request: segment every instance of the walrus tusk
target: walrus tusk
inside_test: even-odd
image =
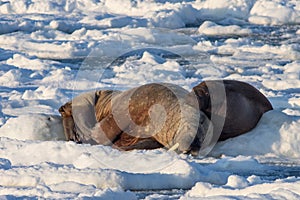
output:
[[[174,144],[171,148],[170,147],[168,151],[174,151],[178,149],[179,145],[179,143]]]

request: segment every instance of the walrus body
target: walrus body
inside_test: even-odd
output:
[[[217,140],[221,141],[233,137],[240,135],[249,131],[255,127],[263,113],[273,109],[271,104],[265,96],[252,86],[244,82],[229,80],[222,81],[205,81],[194,87],[192,92],[190,93],[179,87],[169,84],[149,84],[123,92],[108,90],[86,93],[74,98],[72,101],[67,103],[59,109],[62,116],[66,139],[84,143],[110,145],[123,150],[142,149],[153,149],[162,147],[171,148],[177,144],[178,146],[178,152],[190,152],[195,155],[197,154],[202,146],[211,148]],[[205,138],[209,134],[210,139]],[[192,97],[196,94],[196,98]]]
[[[193,92],[197,95],[200,110],[204,112],[212,122],[215,127],[222,126],[220,130],[222,132],[213,134],[220,134],[219,141],[220,141],[240,135],[249,131],[255,127],[263,114],[268,111],[273,109],[271,104],[265,96],[254,87],[244,82],[229,80],[218,80],[214,81],[205,81],[194,87]]]
[[[186,152],[197,153],[200,149],[207,132],[211,129],[211,124],[206,115],[199,111],[196,105],[187,104],[185,101],[188,92],[180,87],[169,84],[153,84],[145,85],[122,92],[108,90],[98,91],[83,97],[89,101],[83,100],[80,96],[75,98],[70,102],[61,107],[59,111],[62,115],[64,125],[70,125],[74,124],[75,127],[68,127],[64,129],[70,133],[66,134],[67,139],[71,139],[85,143],[89,143],[111,145],[124,150],[139,149],[150,149],[162,147],[170,148],[178,144],[178,152]],[[85,131],[79,131],[83,128],[78,127],[78,123],[86,120],[85,113],[87,113],[94,118],[98,122],[90,132],[91,126],[85,127]],[[71,117],[65,113],[72,113]],[[85,110],[82,105],[89,108]],[[93,99],[96,102],[92,105]],[[71,107],[72,112],[68,111]],[[83,110],[84,113],[79,113]],[[92,106],[94,110],[91,110]]]

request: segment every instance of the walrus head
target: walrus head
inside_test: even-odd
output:
[[[210,96],[208,88],[205,82],[202,82],[202,83],[198,85],[193,88],[193,91],[196,96],[198,100],[199,108],[201,110],[205,110],[209,109],[210,105]]]
[[[75,123],[72,114],[72,102],[67,102],[67,103],[60,107],[59,110],[60,113],[62,117],[62,120],[64,129],[64,133],[67,141],[72,141],[80,143],[80,140],[76,132]]]

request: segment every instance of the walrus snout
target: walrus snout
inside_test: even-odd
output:
[[[76,129],[74,120],[72,114],[72,104],[71,102],[67,102],[67,103],[60,107],[59,110],[60,113],[62,117],[62,119],[64,130],[65,137],[67,141],[73,141],[78,143],[82,143],[81,142],[77,134],[76,133]]]
[[[59,109],[60,115],[61,113],[62,117],[68,117],[72,116],[72,102],[67,102],[67,103],[60,107]]]

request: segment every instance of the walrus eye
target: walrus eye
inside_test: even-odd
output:
[[[51,117],[48,117],[47,120],[50,121],[51,121]]]

